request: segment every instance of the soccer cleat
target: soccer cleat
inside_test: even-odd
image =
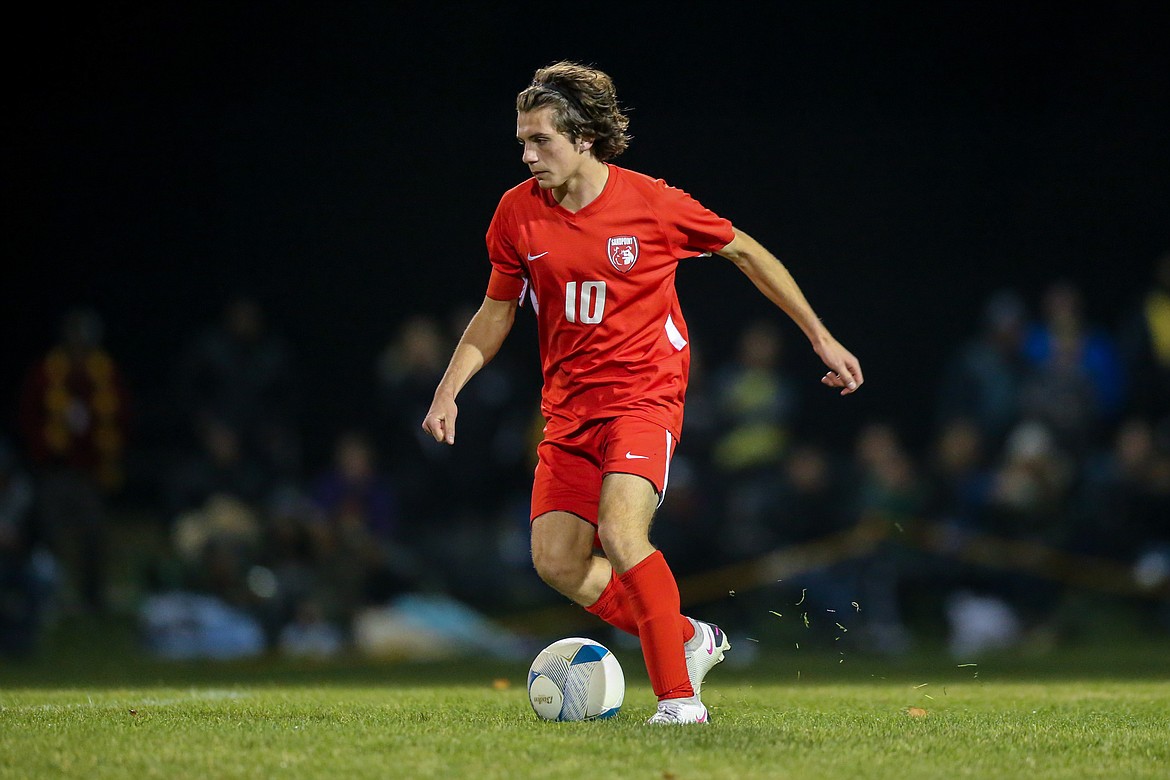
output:
[[[715,625],[691,619],[696,631],[696,637],[687,645],[696,644],[695,640],[700,640],[694,649],[686,648],[685,657],[688,674],[695,697],[700,696],[702,683],[710,669],[724,660],[724,652],[730,649],[730,644],[725,634]]]
[[[658,702],[657,712],[646,721],[647,724],[662,724],[673,725],[696,724],[705,724],[709,722],[709,715],[707,709],[696,696],[684,699],[667,699]]]

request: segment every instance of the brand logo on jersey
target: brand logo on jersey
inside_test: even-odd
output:
[[[610,262],[619,272],[626,273],[633,267],[638,258],[639,251],[637,238],[633,236],[615,236],[609,238],[607,246]]]

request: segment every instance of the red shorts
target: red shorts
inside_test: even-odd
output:
[[[630,416],[588,422],[571,434],[559,438],[543,440],[537,447],[538,461],[535,473],[530,517],[534,519],[550,511],[564,511],[577,515],[596,526],[603,475],[613,473],[626,473],[644,477],[653,485],[661,501],[667,487],[670,461],[677,444],[675,437],[660,425]]]

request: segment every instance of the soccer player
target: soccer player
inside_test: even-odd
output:
[[[829,370],[820,381],[849,395],[864,382],[858,360],[825,329],[785,267],[753,238],[664,182],[609,163],[628,146],[628,121],[619,108],[612,79],[600,70],[562,61],[537,71],[533,81],[517,97],[517,139],[532,177],[503,194],[486,236],[492,269],[484,300],[456,347],[421,426],[439,442],[454,444],[460,390],[497,352],[510,330],[518,307],[529,297],[537,319],[543,374],[542,411],[546,424],[538,452],[531,506],[531,539],[534,567],[547,584],[617,628],[638,636],[659,707],[648,723],[706,723],[709,715],[699,696],[705,675],[731,647],[719,627],[681,616],[678,586],[665,558],[648,540],[652,519],[667,489],[670,461],[679,440],[689,363],[688,333],[673,283],[679,260],[713,253],[728,259],[799,326]]]

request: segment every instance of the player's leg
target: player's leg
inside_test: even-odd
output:
[[[615,627],[642,638],[637,616],[621,580],[607,559],[593,554],[602,480],[600,466],[609,430],[604,423],[587,427],[571,437],[547,440],[541,443],[533,490],[532,553],[535,568],[547,584]],[[682,640],[690,639],[696,648],[687,647],[684,666],[692,691],[698,691],[708,668],[722,659],[722,647],[717,659],[706,667],[694,666],[695,651],[704,639],[703,624],[693,622],[678,613],[676,585],[673,614]],[[648,502],[640,536],[648,545],[648,522],[657,504],[658,491],[664,486],[671,440],[662,429],[649,425],[654,440],[663,442],[651,470],[659,470],[663,476],[652,488],[654,499]],[[633,420],[633,425],[618,426],[636,432],[649,424]],[[612,443],[619,445],[625,442],[618,437]]]
[[[597,426],[586,426],[570,436],[547,438],[538,444],[531,505],[531,539],[533,564],[542,580],[559,592],[583,606],[593,603],[604,590],[608,573],[604,568],[598,569],[593,559],[597,506],[601,485],[600,461],[590,444]]]
[[[598,530],[602,545],[615,572],[636,622],[653,688],[659,699],[689,697],[694,695],[686,670],[683,647],[684,641],[680,621],[680,603],[677,585],[663,555],[652,546],[649,540],[650,525],[658,504],[658,494],[653,485],[642,477],[620,472],[604,476],[600,502]]]
[[[586,425],[571,435],[546,438],[537,447],[538,461],[534,476],[531,506],[531,548],[534,567],[539,575],[548,585],[577,603],[587,607],[597,601],[605,589],[610,576],[608,564],[594,555],[597,509],[601,486],[600,456],[595,442],[600,425]]]
[[[644,658],[652,687],[659,700],[658,712],[650,719],[649,723],[705,723],[708,719],[707,710],[693,690],[685,660],[684,641],[680,623],[680,599],[676,581],[663,555],[649,543],[650,522],[658,505],[658,492],[653,484],[641,476],[612,472],[604,477],[599,510],[599,536],[623,588],[637,622]]]
[[[595,465],[560,446],[546,446],[542,443],[533,487],[531,534],[531,550],[534,567],[545,583],[611,625],[634,636],[638,635],[637,623],[629,608],[620,584],[608,560],[595,554],[597,508],[601,484],[600,470]]]
[[[548,439],[540,443],[532,496],[532,555],[535,568],[544,581],[556,590],[618,629],[637,636],[638,626],[620,582],[607,559],[595,554],[597,513],[602,481],[600,466],[606,431],[604,422],[586,426],[571,436]],[[692,623],[679,615],[680,628],[688,638],[694,634]],[[664,440],[665,433],[655,428]]]
[[[544,582],[573,601],[587,608],[596,603],[605,591],[612,577],[612,570],[607,560],[593,554],[596,527],[580,517],[567,511],[549,511],[532,519],[531,530],[532,557],[535,569]]]
[[[723,661],[725,652],[731,647],[727,637],[717,625],[693,619],[679,614],[679,621],[683,639],[688,676],[695,694],[699,696],[707,673],[716,665]],[[590,604],[582,599],[574,599],[589,611],[613,626],[638,637],[638,626],[633,611],[620,579],[607,560],[596,558],[595,582],[603,578],[602,569],[610,575],[609,582],[595,602]]]
[[[669,467],[675,444],[673,436],[664,428],[640,419],[620,418],[609,423],[603,469],[605,473],[600,510],[599,536],[618,575],[599,601],[599,605],[610,597],[609,611],[644,612],[646,605],[635,606],[634,599],[652,598],[651,609],[672,609],[678,626],[680,641],[666,640],[668,649],[664,669],[678,669],[673,660],[682,644],[685,672],[696,699],[707,672],[722,660],[730,645],[718,627],[682,616],[678,611],[677,585],[662,554],[649,541],[650,525],[655,511],[662,501],[669,483]],[[662,699],[682,698],[686,693],[685,687],[674,691],[668,679],[655,687]],[[649,670],[661,657],[652,637],[648,648],[645,635],[639,627]]]
[[[652,686],[659,699],[684,698],[694,695],[686,670],[683,648],[684,641],[679,621],[680,607],[677,585],[662,553],[654,548],[649,541],[650,524],[658,504],[658,495],[653,485],[642,477],[623,473],[605,475],[599,513],[599,535],[637,623],[643,651]]]

